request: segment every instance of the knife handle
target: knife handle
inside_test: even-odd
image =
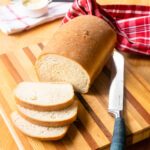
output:
[[[112,144],[111,145],[110,150],[125,150],[125,146],[126,138],[125,126],[124,119],[121,117],[119,117],[115,119],[115,124],[113,134]]]

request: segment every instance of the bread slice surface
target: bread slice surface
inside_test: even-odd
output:
[[[33,124],[22,117],[16,112],[14,112],[11,114],[11,118],[14,125],[23,133],[31,137],[32,137],[42,140],[57,140],[61,139],[65,135],[67,131],[69,126],[55,127],[45,127]]]
[[[73,103],[74,95],[74,91],[72,85],[68,83],[64,83],[44,82],[20,82],[14,91],[14,96],[15,94],[16,101],[18,104],[27,108],[33,109],[35,108],[38,110],[57,110],[62,109],[67,107]]]
[[[64,126],[72,123],[76,119],[77,115],[78,104],[77,100],[75,100],[72,105],[71,105],[65,109],[60,110],[56,111],[39,111],[26,108],[23,107],[19,105],[17,105],[17,108],[20,115],[29,121],[35,124],[37,124],[43,126]]]
[[[37,74],[42,82],[49,82],[47,81],[56,82],[66,82],[71,83],[74,87],[75,91],[78,91],[82,93],[86,93],[88,88],[89,88],[89,83],[90,81],[88,73],[86,71],[81,65],[74,61],[68,58],[61,56],[53,54],[49,54],[42,56],[42,57],[38,62],[37,60],[36,66]]]

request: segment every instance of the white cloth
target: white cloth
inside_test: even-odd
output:
[[[11,34],[23,31],[23,30],[27,30],[44,23],[52,21],[58,18],[59,18],[63,17],[71,6],[73,4],[70,2],[53,2],[49,4],[49,11],[47,15],[37,18],[32,18],[28,16],[27,15],[24,10],[21,4],[20,3],[16,3],[4,6],[0,6],[0,30],[5,33],[7,34]]]

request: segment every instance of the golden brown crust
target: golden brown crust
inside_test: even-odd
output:
[[[90,16],[89,15],[85,16],[81,16],[74,19],[63,25],[58,30],[53,36],[50,40],[49,42],[38,59],[40,62],[40,60],[44,55],[51,54],[55,54],[63,56],[75,61],[83,67],[89,75],[91,82],[93,82],[93,81],[101,70],[110,56],[111,52],[112,52],[116,42],[116,34],[113,30],[106,22],[99,18],[94,16]]]
[[[27,108],[35,110],[43,111],[47,111],[60,110],[65,108],[71,105],[72,103],[73,105],[74,97],[71,99],[63,103],[55,105],[48,105],[50,106],[47,105],[43,106],[41,105],[33,104],[23,101],[17,97],[15,96],[16,103],[19,104],[19,105],[24,107]]]

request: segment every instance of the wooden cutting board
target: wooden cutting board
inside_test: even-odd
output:
[[[71,125],[69,130],[66,136],[62,140],[54,142],[42,142],[33,138],[28,137],[23,134],[16,129],[12,124],[10,117],[11,112],[16,110],[15,102],[13,94],[13,89],[19,82],[24,81],[38,81],[33,65],[37,57],[40,53],[44,44],[39,44],[24,48],[18,51],[10,52],[0,55],[0,149],[5,150],[10,150],[13,146],[13,150],[21,149],[30,150],[34,149],[35,150],[65,150],[102,149],[109,149],[111,141],[113,130],[114,122],[114,118],[107,112],[108,96],[109,86],[111,82],[110,77],[110,72],[105,68],[96,80],[93,85],[88,94],[78,95],[79,101],[79,106],[78,119]],[[127,130],[127,145],[132,144],[142,140],[146,138],[150,137],[150,77],[149,79],[150,71],[150,63],[149,58],[145,57],[135,56],[130,56],[126,56],[125,71],[125,107],[124,114]]]

